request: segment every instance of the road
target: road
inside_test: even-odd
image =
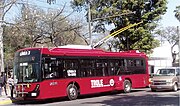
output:
[[[111,93],[99,94],[95,95],[83,96],[79,97],[77,100],[69,101],[66,99],[60,99],[52,100],[37,102],[31,101],[33,102],[24,103],[20,105],[23,105],[32,106],[36,105],[42,106],[40,105],[47,106],[168,106],[179,106],[180,104],[180,90],[177,92],[169,91],[165,91],[151,92],[149,87],[144,89],[138,89],[132,90],[132,92],[126,94],[122,92]],[[10,105],[19,105],[14,103]]]

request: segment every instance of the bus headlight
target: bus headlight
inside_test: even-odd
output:
[[[31,96],[35,97],[36,95],[37,97],[37,93],[33,92],[32,94],[31,92]]]
[[[40,85],[38,83],[34,89],[30,94],[31,97],[37,97],[39,94],[39,89]]]

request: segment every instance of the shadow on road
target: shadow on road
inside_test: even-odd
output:
[[[89,95],[85,95],[79,96],[79,98],[77,99],[81,100],[89,98],[91,98],[105,96],[111,97],[112,99],[101,101],[103,102],[94,102],[96,101],[85,102],[81,103],[84,105],[93,104],[104,104],[100,106],[162,106],[166,105],[175,106],[179,106],[179,99],[180,99],[178,94],[171,94],[170,96],[163,94],[164,95],[160,95],[158,94],[164,92],[166,91],[161,91],[158,93],[158,91],[156,95],[156,93],[149,94],[148,92],[152,92],[150,90],[144,89],[136,89],[132,90],[132,92],[127,94],[123,93],[123,91],[110,92],[95,94]],[[61,102],[69,101],[68,100],[67,98],[56,98],[54,99],[49,99],[38,101],[33,101],[13,102],[13,103],[21,105],[30,104],[34,105],[50,103]],[[143,92],[148,94],[137,95],[133,95],[133,93],[140,92],[141,92],[144,91],[146,92]]]
[[[12,102],[13,104],[22,105],[32,105],[30,104],[34,105],[43,104],[52,103],[64,101],[68,101],[67,100],[66,98],[54,98],[52,99],[38,100],[28,100],[18,101],[16,100]]]
[[[11,101],[15,104],[21,105],[30,104],[35,104],[33,105],[37,104],[41,104],[52,103],[59,102],[70,101],[65,97],[63,98],[59,98],[47,99],[38,101],[36,100],[24,101],[26,100],[23,101],[19,101],[13,100]],[[107,92],[94,94],[84,95],[79,96],[78,99],[95,98],[94,97],[109,96],[109,95],[112,96],[118,94],[124,94],[123,91],[114,91],[112,92]],[[136,89],[131,91],[133,92],[131,93],[136,92],[145,91],[141,89],[142,90]]]
[[[180,104],[179,98],[180,99],[178,95],[174,94],[170,96],[162,96],[155,94],[151,95],[153,94],[148,94],[146,95],[139,96],[131,95],[113,95],[113,99],[107,100],[101,101],[103,102],[87,102],[82,104],[104,104],[101,106],[179,106]]]

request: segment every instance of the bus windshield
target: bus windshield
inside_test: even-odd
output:
[[[38,82],[40,77],[39,74],[40,76],[40,51],[38,50],[29,50],[31,51],[27,50],[29,51],[23,51],[17,52],[15,56],[14,69],[14,74],[18,82]],[[22,56],[22,52],[30,52],[28,53],[24,53]]]
[[[174,76],[175,74],[175,69],[159,69],[156,74],[156,76]]]

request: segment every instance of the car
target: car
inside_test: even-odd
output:
[[[155,73],[151,79],[151,83],[150,85],[151,91],[164,90],[170,90],[177,91],[180,87],[180,67],[171,67],[167,68],[164,68],[158,69],[156,75]]]

